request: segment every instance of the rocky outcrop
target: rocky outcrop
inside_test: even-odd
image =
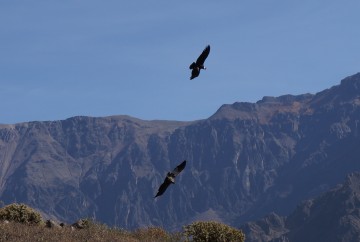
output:
[[[126,116],[117,116],[101,118],[85,117],[74,117],[66,120],[47,122],[34,122],[6,125],[0,125],[0,199],[5,203],[20,202],[28,204],[50,218],[67,222],[89,217],[108,224],[128,228],[152,225],[173,229],[201,217],[218,220],[234,226],[263,217],[271,212],[284,216],[289,214],[300,201],[319,195],[342,181],[347,174],[360,169],[358,158],[360,154],[359,144],[360,96],[360,73],[342,80],[341,84],[313,95],[309,94],[295,96],[265,97],[256,103],[237,103],[222,106],[216,113],[207,119],[192,122],[160,121],[146,121]],[[152,199],[165,174],[185,158],[189,163],[175,184],[171,186],[161,198]]]

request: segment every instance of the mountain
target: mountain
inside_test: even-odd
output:
[[[354,172],[347,176],[345,183],[313,199],[302,202],[289,216],[285,217],[278,216],[277,214],[273,213],[258,221],[245,224],[241,228],[247,235],[247,241],[254,241],[258,242],[265,241],[295,241],[310,241],[319,242],[360,241],[360,172]]]
[[[316,94],[288,95],[277,97],[266,97],[255,103],[238,102],[231,105],[224,105],[213,115],[207,119],[190,122],[162,121],[147,121],[125,116],[116,116],[100,118],[90,117],[75,117],[60,121],[34,122],[5,125],[0,125],[0,199],[5,203],[22,202],[42,212],[45,216],[65,222],[71,222],[83,217],[91,217],[108,224],[128,228],[151,225],[162,226],[168,229],[173,229],[197,219],[212,219],[235,226],[259,219],[273,211],[281,217],[291,213],[301,201],[312,198],[327,191],[344,180],[347,174],[359,170],[360,142],[358,126],[360,118],[360,72],[342,80],[340,84]],[[188,161],[186,167],[176,180],[160,198],[153,198],[165,175],[184,159]]]

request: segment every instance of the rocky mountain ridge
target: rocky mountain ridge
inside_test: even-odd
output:
[[[85,217],[92,217],[107,224],[130,228],[153,225],[174,229],[195,219],[215,219],[234,226],[263,217],[271,212],[284,216],[290,214],[298,203],[327,191],[342,181],[348,173],[359,170],[360,164],[356,158],[360,156],[358,125],[360,118],[360,73],[343,79],[340,84],[316,94],[288,95],[277,97],[265,97],[256,103],[237,103],[221,106],[216,113],[207,119],[190,122],[162,121],[146,121],[126,116],[117,116],[101,118],[85,117],[75,117],[65,120],[49,122],[32,122],[0,126],[0,198],[4,203],[23,202],[41,211],[50,218],[66,222]],[[185,158],[189,163],[177,181],[162,197],[154,200],[153,197],[165,174]]]

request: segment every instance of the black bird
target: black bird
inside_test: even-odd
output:
[[[189,69],[192,69],[192,71],[190,79],[191,80],[199,76],[201,68],[202,69],[206,69],[206,67],[204,67],[204,63],[210,52],[210,45],[209,45],[205,47],[205,48],[201,54],[197,59],[195,63],[194,61],[189,67]]]
[[[171,184],[175,184],[175,177],[185,168],[186,164],[186,160],[184,160],[181,164],[176,167],[172,172],[168,172],[164,181],[160,186],[156,195],[154,198],[155,198],[162,195],[166,190],[169,185]]]

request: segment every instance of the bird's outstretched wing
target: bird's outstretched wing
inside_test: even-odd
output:
[[[193,62],[192,63],[189,67],[189,69],[195,69],[196,68],[196,64],[197,63]]]
[[[180,164],[171,172],[174,177],[176,176],[185,168],[186,164],[186,160],[185,160]]]
[[[202,66],[204,63],[210,52],[210,45],[206,46],[205,48],[199,57],[197,58],[196,63],[197,66]]]
[[[162,195],[166,190],[171,183],[171,181],[166,177],[164,181],[160,186],[157,193],[154,198],[155,198]]]

